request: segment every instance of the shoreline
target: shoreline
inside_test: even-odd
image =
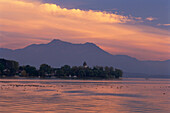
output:
[[[31,77],[0,77],[0,79],[31,79],[44,80],[121,80],[124,78],[45,78]]]

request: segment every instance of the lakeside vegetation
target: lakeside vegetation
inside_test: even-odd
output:
[[[28,65],[23,66],[19,66],[19,63],[15,61],[3,59],[0,59],[0,78],[7,77],[13,77],[20,78],[18,77],[35,78],[53,78],[76,79],[115,79],[115,78],[117,79],[121,77],[122,77],[123,73],[122,70],[111,67],[106,66],[106,67],[99,66],[89,67],[88,66],[86,62],[84,62],[82,66],[73,66],[65,65],[59,68],[54,68],[47,64],[41,64],[38,70],[36,67]]]

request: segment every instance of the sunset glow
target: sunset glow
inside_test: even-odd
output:
[[[136,17],[125,16],[106,12],[100,11],[89,10],[87,11],[79,9],[71,9],[63,8],[56,4],[43,3],[39,1],[34,1],[20,0],[0,0],[0,48],[6,48],[15,49],[22,48],[30,44],[37,43],[47,43],[53,39],[59,39],[75,43],[93,42],[105,50],[114,55],[117,54],[122,54],[131,56],[141,60],[166,60],[170,58],[170,40],[169,36],[170,34],[168,30],[156,28],[150,26],[144,25],[139,25],[137,20],[135,20]],[[157,18],[149,17],[145,20],[152,21],[156,20]],[[140,21],[142,19],[138,17]]]

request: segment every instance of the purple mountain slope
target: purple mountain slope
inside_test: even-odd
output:
[[[112,55],[105,51],[100,48],[94,44],[93,43],[75,44],[70,43],[55,39],[49,43],[45,44],[33,44],[22,49],[11,50],[9,49],[0,48],[0,58],[10,59],[18,61],[21,65],[25,65],[27,64],[32,65],[38,67],[41,63],[46,63],[54,67],[62,66],[63,65],[67,64],[72,66],[75,65],[82,65],[82,62],[86,61],[89,66],[101,65],[102,66],[113,66],[113,67],[122,69],[124,72],[135,73],[144,73],[152,75],[170,75],[170,60],[164,61],[140,61],[134,58],[124,55]]]

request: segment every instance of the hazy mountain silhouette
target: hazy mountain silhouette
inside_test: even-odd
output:
[[[93,43],[75,44],[70,43],[55,39],[50,42],[51,43],[43,44],[33,44],[22,49],[10,50],[11,49],[0,48],[0,57],[3,58],[10,59],[18,61],[21,65],[25,65],[27,64],[32,65],[38,67],[41,63],[46,63],[54,67],[56,67],[61,66],[67,64],[72,66],[75,65],[82,65],[82,64],[85,60],[89,66],[101,65],[102,66],[113,66],[113,67],[122,69],[125,72],[129,72],[129,75],[134,75],[131,73],[138,73],[138,75],[140,75],[139,73],[146,73],[142,75],[144,75],[148,74],[153,75],[170,75],[170,60],[164,61],[140,61],[135,58],[130,57],[125,55],[112,55],[105,51],[100,48],[94,44]]]

